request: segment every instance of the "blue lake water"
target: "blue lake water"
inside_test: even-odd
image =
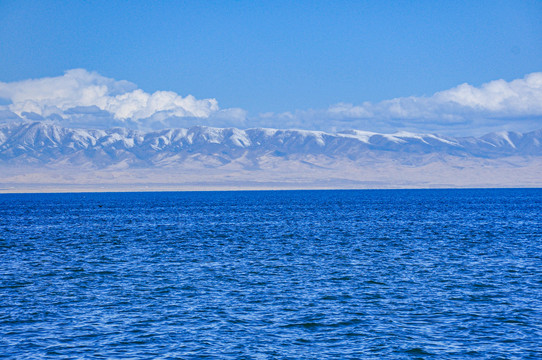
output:
[[[542,189],[467,190],[298,191],[0,195],[0,358],[35,358],[226,359],[542,359]]]

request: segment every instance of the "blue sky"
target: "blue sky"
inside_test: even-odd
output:
[[[311,127],[311,109],[328,109],[338,104],[350,104],[355,107],[367,102],[374,104],[391,99],[413,96],[425,98],[467,82],[475,88],[500,78],[508,82],[542,70],[542,1],[301,1],[296,3],[277,1],[43,1],[1,0],[0,9],[0,82],[13,83],[26,79],[61,76],[69,69],[85,69],[106,78],[130,81],[149,94],[160,90],[171,91],[184,97],[190,94],[197,99],[216,99],[221,109],[243,109],[246,122],[262,113],[291,114],[303,119],[291,124],[298,127]]]

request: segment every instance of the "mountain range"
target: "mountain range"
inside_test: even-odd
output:
[[[171,129],[148,132],[119,128],[105,130],[75,129],[61,127],[49,122],[13,122],[0,124],[0,190],[7,191],[50,189],[62,190],[95,189],[226,189],[249,188],[338,188],[535,186],[542,186],[542,129],[526,133],[508,132],[491,133],[481,137],[449,137],[432,134],[419,134],[403,132],[383,134],[354,130],[331,133],[301,130],[215,128],[198,126],[186,129]]]

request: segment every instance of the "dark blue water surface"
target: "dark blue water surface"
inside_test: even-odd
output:
[[[39,358],[222,359],[449,359],[542,359],[542,189],[513,189],[499,190],[290,191],[0,195],[0,357],[35,359]]]

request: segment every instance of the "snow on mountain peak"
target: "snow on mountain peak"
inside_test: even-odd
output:
[[[333,133],[318,131],[257,128],[244,130],[235,128],[218,128],[199,126],[186,129],[170,129],[144,133],[139,131],[116,128],[105,130],[91,130],[63,128],[50,123],[37,122],[14,124],[0,124],[0,162],[23,162],[38,158],[42,162],[77,161],[95,162],[111,164],[122,160],[150,164],[164,163],[166,157],[176,162],[199,153],[204,158],[215,157],[222,164],[244,156],[255,158],[276,154],[283,156],[323,156],[335,159],[345,158],[363,158],[371,154],[372,158],[387,154],[404,158],[432,153],[466,157],[542,156],[542,130],[525,134],[509,132],[492,133],[479,138],[454,138],[428,134],[418,134],[407,132],[399,132],[392,134],[381,134],[357,130],[349,130]]]

